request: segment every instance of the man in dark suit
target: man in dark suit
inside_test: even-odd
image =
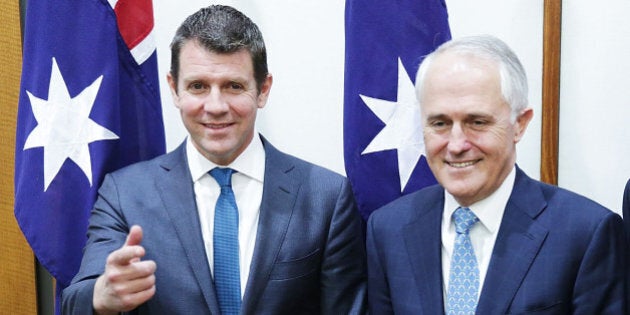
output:
[[[628,241],[630,242],[630,180],[628,180],[627,184],[626,184],[623,196],[622,209],[623,217],[625,226],[625,230]]]
[[[372,314],[607,314],[625,314],[625,245],[621,217],[583,196],[532,179],[516,166],[516,144],[522,137],[533,113],[527,106],[527,88],[525,72],[517,57],[502,41],[490,36],[461,38],[445,43],[423,61],[416,79],[428,163],[440,184],[402,197],[374,212],[369,219],[367,234],[369,307]]]
[[[255,130],[256,111],[266,104],[273,78],[267,71],[265,46],[258,27],[239,11],[227,6],[210,6],[191,15],[179,28],[171,45],[172,63],[168,79],[175,104],[189,133],[188,139],[174,151],[155,159],[127,167],[106,176],[91,215],[87,242],[80,270],[70,286],[63,293],[63,313],[84,314],[113,314],[124,311],[140,314],[356,314],[365,312],[366,278],[365,253],[360,219],[348,182],[342,176],[278,151]],[[231,208],[239,228],[229,230],[218,215]],[[231,176],[231,184],[220,183],[214,172],[217,168]],[[236,258],[220,251],[228,243],[236,246]],[[225,274],[229,264],[228,280],[218,281],[218,273]],[[237,299],[225,302],[230,294]]]

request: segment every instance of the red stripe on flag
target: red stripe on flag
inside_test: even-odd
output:
[[[154,26],[152,5],[152,0],[119,0],[116,4],[114,10],[116,14],[118,27],[123,38],[128,48],[131,50],[146,37],[150,33]]]

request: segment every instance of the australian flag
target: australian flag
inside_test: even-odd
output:
[[[345,12],[345,39],[344,136],[344,155],[346,172],[351,182],[362,215],[366,219],[372,211],[398,197],[436,182],[426,162],[419,107],[414,90],[415,75],[422,59],[441,44],[450,39],[447,10],[444,0],[413,0],[391,1],[367,0],[347,0]]]
[[[99,186],[105,174],[128,164],[154,157],[165,152],[165,141],[158,82],[156,50],[154,40],[152,0],[57,0],[53,1],[29,1],[27,5],[24,36],[22,78],[17,121],[15,165],[15,215],[21,229],[39,261],[57,279],[57,293],[67,286],[79,268],[91,209]]]

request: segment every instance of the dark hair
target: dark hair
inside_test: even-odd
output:
[[[181,49],[187,42],[195,40],[203,47],[214,53],[227,54],[245,49],[250,53],[254,70],[254,76],[259,91],[268,74],[266,50],[262,35],[257,25],[241,12],[229,6],[213,5],[201,9],[187,18],[179,27],[171,43],[171,67],[170,71],[176,85],[177,84],[180,64],[179,60]]]

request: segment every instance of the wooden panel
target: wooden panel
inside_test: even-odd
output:
[[[541,181],[557,186],[558,178],[559,119],[560,72],[561,34],[561,24],[562,0],[545,0],[544,5],[544,24],[543,47],[542,116],[541,163]]]
[[[0,37],[0,46],[2,50],[0,54],[0,125],[0,264],[0,314],[37,314],[35,274],[35,262],[33,254],[17,225],[13,212],[14,191],[13,187],[15,135],[15,130],[21,66],[21,43],[19,5],[19,0],[5,0],[0,2],[0,19],[2,23],[2,29]]]

